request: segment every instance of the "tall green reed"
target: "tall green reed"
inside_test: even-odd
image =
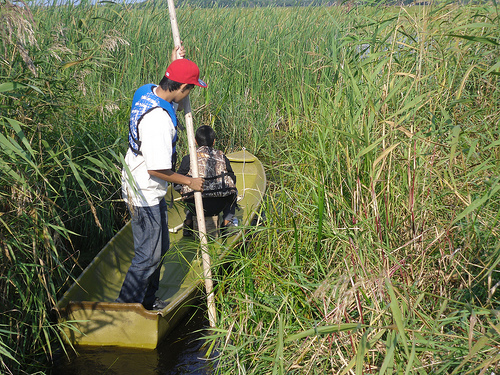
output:
[[[2,82],[0,86],[0,141],[1,145],[0,174],[0,282],[1,298],[0,323],[5,329],[0,336],[0,345],[3,354],[0,363],[2,373],[34,373],[47,367],[47,361],[61,345],[60,329],[54,318],[54,308],[59,297],[101,246],[123,222],[123,210],[117,203],[121,144],[115,130],[108,126],[117,119],[118,108],[111,108],[84,99],[89,94],[86,79],[93,66],[90,62],[94,57],[100,65],[107,57],[100,55],[95,58],[97,47],[69,27],[44,30],[36,29],[35,24],[22,22],[36,19],[36,13],[30,18],[24,14],[27,9],[5,2],[0,5],[1,14],[12,29],[19,31],[3,42],[0,49],[5,62],[0,71]],[[32,30],[38,39],[29,46],[18,37]],[[83,69],[70,73],[70,66],[80,65]],[[84,56],[88,45],[92,58]]]
[[[254,373],[313,372],[447,372],[494,368],[497,317],[492,308],[498,300],[498,180],[498,49],[498,12],[487,6],[458,7],[447,3],[429,7],[322,7],[246,9],[201,9],[185,7],[178,10],[179,26],[189,57],[199,64],[209,89],[192,91],[195,124],[213,124],[225,151],[246,147],[267,163],[270,183],[266,205],[267,227],[260,227],[242,252],[233,252],[226,261],[233,267],[221,273],[217,295],[222,324],[212,337],[221,339],[221,371]],[[166,9],[158,3],[139,4],[70,5],[63,7],[33,8],[41,26],[38,77],[23,78],[28,70],[21,64],[3,74],[9,81],[37,87],[51,99],[34,102],[35,90],[2,99],[10,116],[24,124],[41,123],[42,138],[33,136],[29,125],[28,143],[46,139],[53,178],[62,211],[58,226],[69,229],[74,205],[79,208],[79,234],[99,227],[91,206],[95,206],[98,221],[116,205],[117,180],[111,171],[119,170],[119,153],[124,151],[130,99],[136,87],[147,82],[157,82],[165,70],[172,45]],[[186,151],[185,134],[180,134],[179,151]],[[17,95],[32,106],[15,107]],[[29,107],[42,108],[36,115]]]
[[[228,316],[225,330],[217,336],[224,337],[222,373],[241,367],[250,373],[280,373],[267,364],[277,354],[285,353],[286,372],[394,372],[445,373],[492,369],[497,365],[489,357],[499,345],[496,328],[485,334],[486,326],[499,324],[491,302],[492,274],[498,277],[496,229],[498,204],[496,180],[489,171],[498,169],[495,138],[485,126],[487,122],[496,129],[499,119],[498,105],[488,95],[498,96],[498,80],[492,72],[497,45],[470,36],[479,30],[468,22],[467,11],[488,20],[483,8],[462,10],[446,5],[413,10],[364,8],[333,33],[342,37],[329,43],[333,51],[326,48],[306,70],[318,72],[318,82],[308,75],[308,85],[296,85],[293,90],[280,87],[279,94],[287,97],[287,130],[270,133],[269,147],[260,150],[272,160],[271,193],[293,204],[269,203],[270,213],[276,206],[288,208],[268,216],[270,229],[251,244],[256,250],[245,265],[223,280],[225,293],[221,293],[221,317]],[[322,327],[330,322],[335,326],[356,322],[358,327],[343,335],[323,337],[317,330],[294,349],[280,346],[282,332],[308,331],[306,327]],[[443,309],[436,313],[451,316],[444,325],[423,328],[440,304]],[[478,80],[468,72],[479,60],[488,62]],[[476,199],[469,194],[481,185],[471,182],[472,175],[488,184]],[[315,257],[317,233],[322,233],[320,258]],[[308,59],[300,54],[300,62],[291,57],[288,66],[298,66]],[[480,133],[487,134],[480,149],[474,140]],[[328,33],[307,30],[320,36],[312,40],[321,43]],[[240,291],[250,283],[253,299]],[[322,196],[314,195],[318,182],[324,186]],[[310,261],[297,268],[295,260],[301,257]],[[482,317],[480,326],[475,326],[478,310]],[[471,87],[463,101],[463,87]],[[476,164],[469,161],[483,151]],[[449,30],[462,30],[459,38]],[[253,314],[248,314],[248,305],[253,306]],[[456,334],[466,328],[468,335]],[[471,302],[472,310],[462,308]],[[233,278],[240,284],[232,288]],[[479,236],[491,242],[477,241]],[[481,110],[472,109],[482,103]]]

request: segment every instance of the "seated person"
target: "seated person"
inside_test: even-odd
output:
[[[197,146],[198,168],[199,176],[204,178],[203,192],[202,193],[204,212],[206,216],[215,216],[222,212],[223,214],[223,220],[221,228],[221,234],[232,224],[232,220],[235,214],[237,199],[236,178],[229,161],[222,151],[213,148],[216,134],[212,127],[206,125],[198,127],[195,136]],[[181,190],[181,195],[187,206],[186,215],[183,232],[184,236],[192,236],[193,224],[193,217],[195,213],[194,195],[194,191],[186,185],[182,185]],[[189,176],[193,176],[190,166],[190,156],[186,155],[182,160],[177,173]]]

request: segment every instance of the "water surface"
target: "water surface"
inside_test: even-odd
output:
[[[213,360],[208,360],[204,358],[207,348],[201,338],[204,328],[209,326],[205,311],[202,306],[194,309],[164,341],[154,350],[146,350],[108,347],[82,347],[78,349],[78,355],[72,353],[69,360],[64,354],[57,354],[51,374],[54,375],[164,375],[185,374],[210,375],[214,373],[215,364]]]

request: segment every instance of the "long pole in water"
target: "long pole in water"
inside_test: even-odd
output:
[[[195,192],[194,197],[198,228],[200,235],[203,268],[207,298],[208,311],[210,326],[215,328],[216,320],[216,312],[214,300],[213,285],[211,270],[211,261],[208,252],[207,237],[202,198],[201,192]],[[186,127],[190,157],[191,170],[194,178],[200,177],[199,176],[196,147],[194,134],[193,121],[189,96],[187,96],[183,101],[184,106]],[[178,28],[177,20],[175,11],[174,0],[168,0],[168,5],[172,30],[175,47],[180,47],[181,43],[180,34]]]

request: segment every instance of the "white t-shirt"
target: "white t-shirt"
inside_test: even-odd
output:
[[[135,206],[153,206],[159,204],[161,200],[165,196],[168,185],[167,181],[151,176],[147,170],[156,170],[171,169],[172,143],[176,131],[170,117],[166,111],[159,107],[154,109],[145,115],[139,125],[139,138],[141,142],[140,150],[142,155],[136,155],[128,148],[125,158],[125,162],[129,169],[123,167],[122,174],[122,196],[126,203]]]

